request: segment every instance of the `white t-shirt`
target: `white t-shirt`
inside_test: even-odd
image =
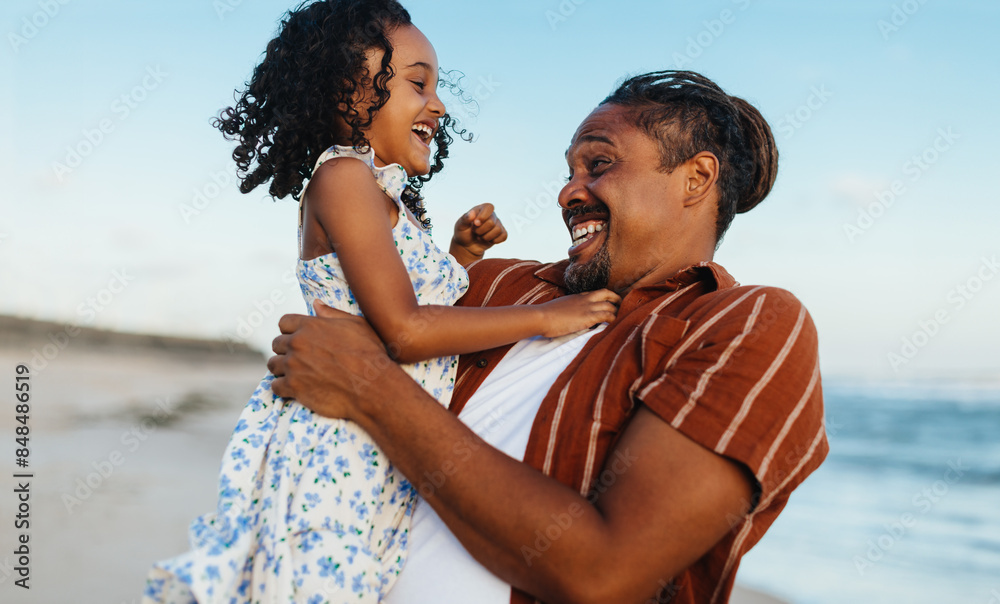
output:
[[[597,328],[553,339],[537,337],[517,342],[502,359],[467,403],[458,417],[489,444],[518,460],[523,460],[531,428],[542,401],[556,380],[591,337],[606,326],[602,325]],[[495,576],[473,559],[430,506],[421,500],[414,511],[410,533],[408,559],[393,588],[383,602],[390,604],[508,604],[511,587]]]

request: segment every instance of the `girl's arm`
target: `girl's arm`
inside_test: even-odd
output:
[[[318,225],[337,254],[350,287],[366,318],[396,360],[405,363],[441,356],[485,350],[537,335],[552,337],[572,333],[615,318],[618,295],[606,290],[564,297],[543,305],[490,308],[467,308],[437,305],[418,305],[410,280],[392,238],[393,220],[398,214],[363,162],[352,158],[335,158],[321,165],[309,185],[305,214],[306,224]],[[306,241],[304,249],[317,249]]]

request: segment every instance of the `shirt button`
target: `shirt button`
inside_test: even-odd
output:
[[[476,362],[476,366],[480,368],[486,368],[488,364],[488,360],[485,358],[481,358]]]

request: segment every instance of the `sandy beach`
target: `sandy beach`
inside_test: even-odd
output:
[[[233,425],[241,409],[266,370],[261,353],[216,342],[83,330],[64,339],[67,326],[0,317],[0,368],[11,377],[18,363],[32,366],[30,413],[30,515],[29,544],[30,591],[14,585],[19,576],[13,549],[21,531],[13,529],[15,479],[14,446],[7,444],[0,487],[0,602],[41,603],[65,602],[126,604],[139,601],[150,563],[186,550],[186,528],[193,517],[214,508],[218,464]],[[740,604],[760,604],[780,602],[764,594],[740,588],[731,601]],[[7,409],[0,417],[0,430],[9,444],[16,424],[11,404]]]

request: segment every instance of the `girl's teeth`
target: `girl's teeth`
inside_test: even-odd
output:
[[[417,124],[411,129],[416,133],[423,139],[429,139],[432,135],[432,130],[430,127],[423,124]]]

